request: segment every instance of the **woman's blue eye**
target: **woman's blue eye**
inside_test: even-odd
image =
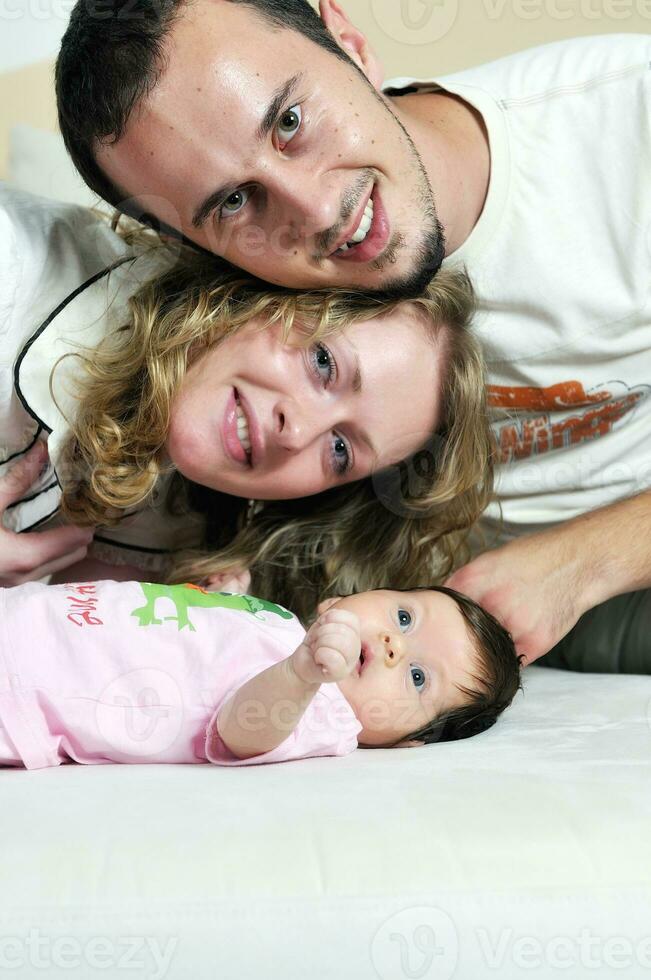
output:
[[[425,672],[419,667],[412,666],[410,669],[411,673],[412,680],[417,690],[421,690],[425,686],[426,680]]]
[[[296,105],[286,110],[281,116],[277,124],[277,127],[282,143],[285,144],[292,140],[300,128],[302,120],[302,111],[300,105]]]
[[[398,618],[399,624],[401,629],[407,629],[411,625],[412,621],[412,616],[408,611],[403,609],[398,609]]]
[[[340,476],[346,473],[350,467],[351,463],[348,447],[344,439],[333,432],[332,456],[333,465],[336,475]]]
[[[316,344],[312,349],[311,353],[312,361],[316,375],[324,382],[324,386],[327,386],[333,379],[336,373],[336,363],[329,349],[324,344]]]

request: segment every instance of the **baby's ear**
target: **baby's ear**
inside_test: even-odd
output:
[[[405,748],[420,747],[425,744],[422,740],[410,739],[403,739],[403,740],[390,747],[395,748]]]
[[[336,596],[325,599],[319,604],[317,608],[317,612],[319,616],[326,612],[342,598],[340,596]]]

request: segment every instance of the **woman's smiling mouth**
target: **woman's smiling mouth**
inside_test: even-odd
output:
[[[252,434],[253,425],[251,423],[250,417],[242,403],[238,390],[233,388],[228,399],[221,428],[224,447],[228,456],[236,462],[251,467],[253,463]]]

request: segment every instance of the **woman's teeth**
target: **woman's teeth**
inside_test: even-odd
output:
[[[341,253],[346,251],[365,240],[373,222],[374,208],[372,199],[370,197],[364,212],[360,223],[351,240],[340,247],[337,252]]]
[[[247,454],[250,455],[251,446],[248,423],[245,415],[238,401],[236,404],[237,428],[237,433],[240,443]]]

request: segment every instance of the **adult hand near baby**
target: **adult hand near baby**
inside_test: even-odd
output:
[[[93,537],[93,529],[66,526],[47,530],[17,534],[2,527],[2,517],[9,506],[21,500],[33,485],[47,459],[47,447],[39,440],[0,480],[0,586],[7,587],[42,578],[82,560]]]
[[[523,655],[527,664],[546,653],[569,632],[583,613],[599,600],[588,597],[589,574],[584,550],[576,546],[574,530],[569,523],[558,528],[518,539],[491,551],[487,551],[454,573],[444,584],[472,598],[499,620],[511,632],[518,654]]]
[[[301,644],[291,658],[295,673],[306,684],[318,684],[342,680],[355,669],[361,650],[360,625],[358,617],[354,614],[345,610],[330,609],[319,617],[311,626]]]

